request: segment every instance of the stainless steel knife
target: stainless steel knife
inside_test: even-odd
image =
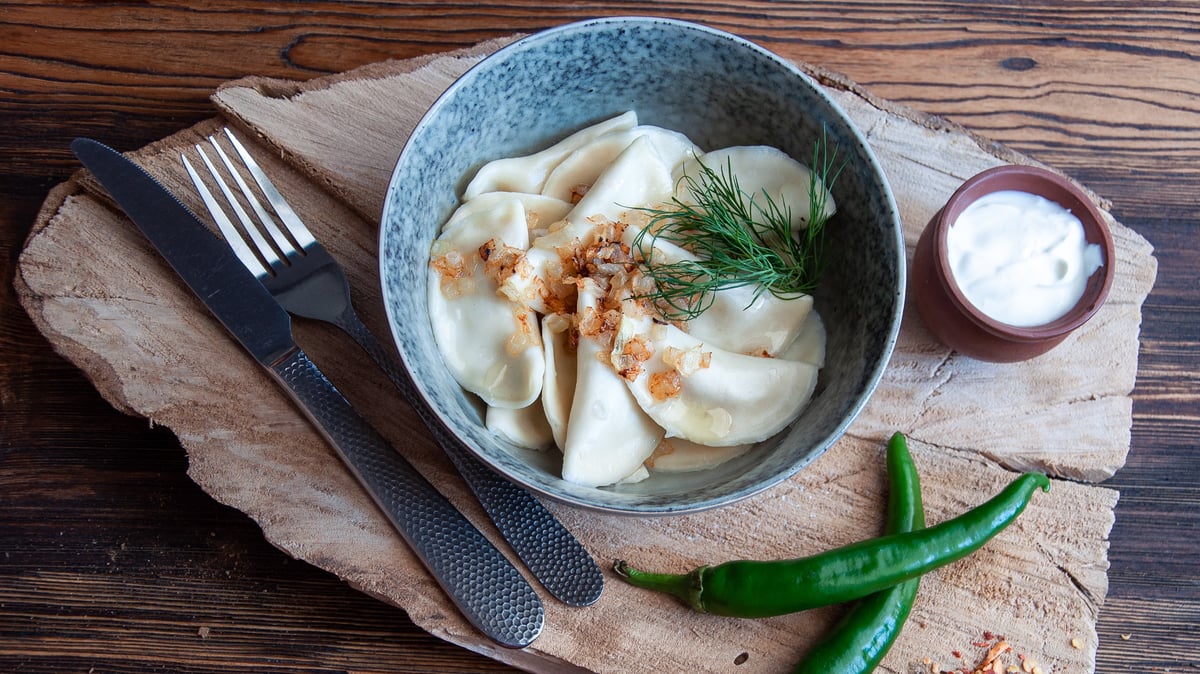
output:
[[[503,646],[522,649],[539,636],[544,624],[544,609],[534,589],[503,554],[373,429],[350,405],[293,340],[289,315],[233,254],[228,246],[207,229],[179,200],[139,166],[96,140],[79,138],[70,147],[183,280],[244,348],[266,369],[311,420],[464,615],[477,628]]]

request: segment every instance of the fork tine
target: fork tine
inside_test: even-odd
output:
[[[263,277],[271,275],[264,265],[246,243],[211,192],[207,187],[185,154],[180,153],[180,157],[192,181],[210,213],[216,222],[223,236],[241,262],[257,277]]]
[[[245,232],[253,242],[258,254],[265,263],[268,268],[278,264],[283,264],[283,260],[262,235],[258,227],[238,201],[228,184],[221,176],[216,167],[198,143],[195,148],[212,176],[218,187],[224,195],[229,205],[243,226]],[[249,194],[246,198],[253,200],[253,194]]]
[[[285,226],[295,239],[301,249],[305,249],[317,242],[315,238],[299,217],[269,179],[249,153],[228,127],[224,127],[224,132],[233,147],[243,161],[247,169]]]
[[[244,180],[229,157],[218,143],[216,137],[209,135],[208,139],[239,188],[245,196],[250,206],[275,243],[277,251],[282,253],[284,263],[299,252],[279,228],[275,220],[267,211]]]

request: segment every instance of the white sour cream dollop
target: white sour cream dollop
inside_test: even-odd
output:
[[[1041,196],[1019,191],[1008,190],[990,193],[973,202],[956,219],[947,234],[948,257],[954,280],[967,300],[985,314],[998,321],[1018,327],[1043,326],[1064,316],[1082,297],[1089,277],[1104,264],[1100,246],[1087,242],[1081,221],[1066,208]]]

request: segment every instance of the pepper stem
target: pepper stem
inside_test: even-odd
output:
[[[616,560],[613,566],[614,572],[632,585],[669,594],[679,599],[696,611],[705,612],[701,598],[701,582],[702,572],[706,567],[700,567],[687,574],[668,574],[641,571],[630,566],[623,560]]]

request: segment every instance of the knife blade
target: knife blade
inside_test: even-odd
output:
[[[243,347],[267,370],[313,423],[469,622],[499,644],[513,648],[525,648],[540,634],[544,624],[544,609],[536,592],[510,561],[408,462],[362,418],[300,348],[292,336],[290,316],[224,244],[171,193],[137,164],[96,140],[80,138],[70,143],[73,151],[188,286]]]

